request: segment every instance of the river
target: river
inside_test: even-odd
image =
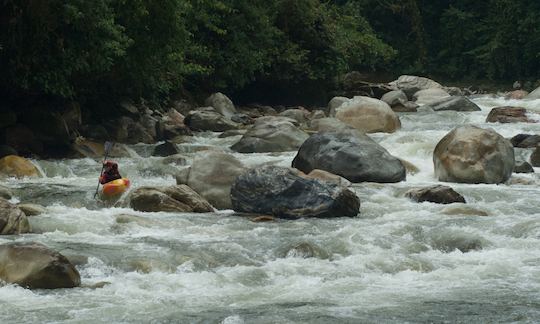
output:
[[[256,223],[227,211],[203,214],[144,213],[122,208],[103,208],[92,199],[101,165],[90,159],[34,161],[47,176],[39,179],[7,180],[3,184],[13,189],[17,201],[40,203],[48,208],[46,214],[29,218],[34,234],[0,237],[0,243],[12,241],[38,241],[66,255],[76,263],[85,287],[54,290],[29,290],[13,285],[0,286],[0,323],[240,323],[388,323],[421,322],[452,323],[537,322],[540,318],[540,169],[534,174],[513,174],[515,184],[490,185],[449,184],[467,199],[467,206],[411,202],[402,195],[409,188],[438,183],[433,172],[432,153],[436,143],[456,125],[471,124],[492,128],[507,138],[522,132],[540,134],[540,123],[518,124],[485,124],[485,118],[492,107],[507,105],[521,106],[540,113],[540,100],[519,101],[485,97],[473,99],[483,110],[478,112],[436,112],[400,113],[402,129],[392,134],[372,134],[373,138],[393,154],[416,165],[421,171],[407,177],[407,181],[394,184],[359,183],[353,186],[361,201],[361,214],[355,218],[284,220]],[[152,145],[132,145],[133,157],[118,159],[122,173],[131,179],[133,186],[176,184],[172,173],[178,166],[162,164],[162,158],[148,157]],[[217,134],[205,133],[193,137],[193,143],[178,145],[190,157],[201,146],[228,147],[240,137],[220,139]],[[246,164],[252,166],[268,162],[288,167],[296,152],[274,154],[234,154]],[[303,258],[301,249],[290,250],[303,242],[312,247],[314,257]],[[125,222],[124,214],[139,216],[136,221]],[[526,150],[516,150],[516,155],[528,159]],[[100,282],[108,282],[101,288],[86,288]]]

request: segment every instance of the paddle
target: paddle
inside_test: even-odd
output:
[[[114,145],[114,142],[105,142],[104,147],[104,157],[102,165],[102,170],[101,168],[100,177],[103,173],[104,167],[105,160],[106,161],[110,151]],[[95,199],[98,193],[100,183],[98,179],[98,182],[94,196],[94,200]]]

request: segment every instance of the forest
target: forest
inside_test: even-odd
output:
[[[83,107],[93,107],[99,102],[113,103],[126,98],[162,104],[171,98],[220,91],[234,95],[239,101],[244,97],[252,99],[254,93],[262,97],[279,97],[280,90],[292,89],[307,96],[311,93],[331,90],[341,75],[353,70],[377,73],[425,75],[450,80],[486,80],[511,82],[518,80],[535,82],[539,78],[540,64],[540,1],[492,0],[442,0],[438,1],[418,0],[185,0],[3,0],[0,6],[0,80],[2,94],[10,98],[36,97],[80,102]]]

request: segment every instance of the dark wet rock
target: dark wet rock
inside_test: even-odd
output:
[[[332,183],[300,177],[293,169],[273,166],[266,166],[246,171],[237,178],[231,189],[231,197],[233,209],[238,212],[266,214],[287,218],[314,217],[328,218],[349,216],[354,217],[359,213],[360,201],[354,192],[348,189]]]
[[[80,129],[80,134],[86,138],[93,140],[100,141],[105,141],[110,140],[111,136],[105,127],[101,125],[89,124],[91,125],[82,125]]]
[[[172,143],[168,141],[165,141],[165,142],[156,146],[152,154],[154,156],[158,156],[165,157],[181,153],[180,152],[176,144]]]
[[[205,101],[205,106],[209,106],[214,108],[216,112],[229,119],[237,112],[235,107],[233,103],[227,96],[222,93],[218,92],[211,95]]]
[[[37,204],[27,203],[22,203],[17,205],[17,206],[27,217],[40,215],[41,214],[45,213],[46,211],[45,207],[42,206]]]
[[[342,105],[336,109],[335,117],[344,123],[358,130],[366,133],[381,132],[385,132],[390,133],[394,132],[401,127],[400,119],[390,107],[390,106],[383,101],[377,99],[358,96],[360,97],[355,97],[350,101]]]
[[[448,110],[455,111],[481,111],[480,107],[466,97],[458,96],[449,96],[451,97],[444,98],[425,106],[430,108],[435,111],[444,111]]]
[[[527,111],[525,108],[519,107],[503,106],[505,107],[497,107],[492,109],[486,118],[486,122],[490,122],[493,123],[497,122],[502,123],[517,123],[522,122],[526,123],[528,122],[533,122],[527,118]]]
[[[155,142],[155,137],[151,135],[145,127],[140,123],[135,121],[131,118],[126,116],[122,116],[117,120],[111,122],[107,124],[107,128],[109,132],[117,142],[122,143],[135,144],[142,143],[151,144]]]
[[[11,199],[13,195],[12,191],[8,188],[1,185],[0,186],[0,198],[7,199],[7,200]]]
[[[231,121],[243,125],[250,125],[254,123],[254,118],[253,118],[246,114],[242,113],[236,113],[231,117]]]
[[[158,139],[167,140],[173,139],[178,136],[187,135],[191,135],[191,131],[188,126],[183,123],[185,119],[183,115],[176,110],[171,108],[164,114],[158,122],[156,127],[157,129],[157,135]]]
[[[258,118],[255,123],[238,142],[230,148],[236,152],[245,153],[272,152],[281,152],[297,150],[304,141],[308,138],[308,134],[296,127],[288,118],[270,117]]]
[[[203,198],[192,189],[185,185],[176,185],[178,186],[160,187],[140,187],[131,192],[128,197],[129,204],[134,210],[146,212],[197,212],[201,213],[214,211],[213,207]]]
[[[535,167],[540,167],[540,145],[536,147],[536,148],[531,155],[530,158],[531,165]]]
[[[9,155],[4,157],[0,159],[0,177],[14,177],[18,178],[27,177],[40,177],[41,173],[32,162],[22,157],[17,156],[13,155]]]
[[[300,148],[298,153],[294,159],[292,166],[306,173],[310,172],[314,169],[321,169],[343,177],[352,182],[379,182],[383,183],[404,181],[406,176],[406,171],[400,160],[392,156],[381,146],[367,136],[356,131],[344,131],[342,132],[325,132],[312,135]]]
[[[312,243],[308,242],[300,242],[288,246],[284,248],[283,256],[287,258],[318,258],[323,259],[328,258],[328,254],[323,249],[316,245]]]
[[[67,258],[59,253],[48,248],[41,244],[32,242],[30,243],[9,243],[0,245],[0,278],[9,283],[13,283],[31,289],[45,289],[68,288],[76,287],[80,285],[80,276],[75,267],[71,264]]]
[[[221,138],[225,138],[230,137],[237,136],[241,135],[242,136],[248,131],[244,129],[239,129],[237,130],[229,130],[224,132],[217,137]]]
[[[534,173],[534,171],[533,166],[529,163],[525,161],[516,161],[514,168],[514,173]]]
[[[401,75],[398,79],[390,83],[389,85],[395,87],[400,90],[401,90],[406,94],[408,98],[412,99],[413,94],[421,90],[435,88],[443,88],[440,84],[430,79],[423,77],[407,75]]]
[[[523,148],[534,148],[540,144],[540,135],[520,134],[518,134],[511,138],[511,142],[514,147]]]
[[[9,155],[18,155],[18,153],[16,150],[9,146],[0,144],[0,158],[2,158]]]
[[[232,207],[230,195],[231,187],[238,176],[243,173],[246,169],[240,161],[230,154],[217,152],[208,152],[195,157],[192,164],[188,169],[184,169],[177,178],[177,184],[186,184],[207,200],[215,207],[219,209],[231,209]]]
[[[510,142],[491,129],[484,129],[474,126],[467,125],[458,127],[453,130],[444,137],[437,145],[434,151],[433,157],[435,173],[439,181],[471,183],[500,183],[504,182],[510,178],[515,164],[514,157],[514,151]]]
[[[412,189],[406,192],[405,196],[417,202],[429,202],[441,204],[460,203],[464,203],[466,202],[463,196],[455,191],[451,187],[440,185],[435,185],[428,187],[424,188]]]
[[[240,126],[238,124],[225,117],[217,112],[210,109],[205,109],[203,110],[195,110],[190,112],[186,117],[184,121],[187,126],[192,130],[197,131],[207,131],[222,132],[227,130],[236,129]]]
[[[27,233],[30,232],[30,226],[27,218],[23,211],[16,206],[10,203],[6,200],[0,197],[0,235],[6,235]]]

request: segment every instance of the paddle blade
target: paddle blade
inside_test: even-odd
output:
[[[108,142],[107,140],[104,144],[104,150],[106,155],[108,155],[108,153],[112,148],[114,143],[112,142]]]

